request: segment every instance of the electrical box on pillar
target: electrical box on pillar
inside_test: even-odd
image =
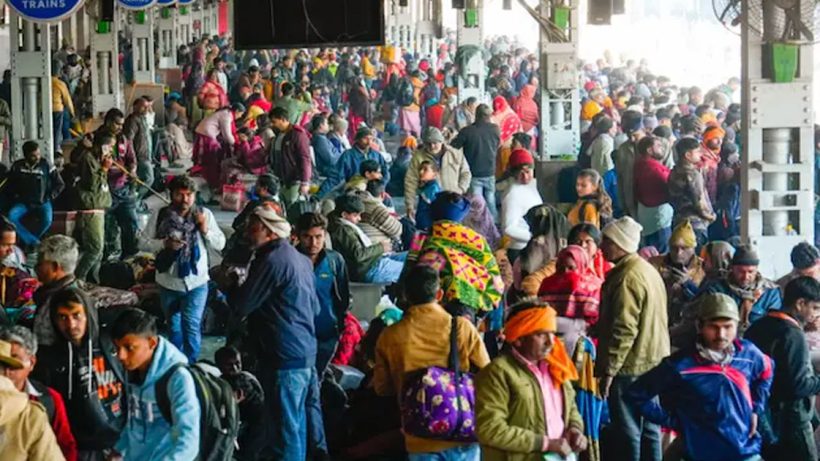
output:
[[[103,21],[111,22],[114,20],[114,16],[115,4],[114,0],[101,0],[100,13],[100,19]]]
[[[815,242],[815,187],[813,97],[814,44],[815,40],[814,0],[744,0],[739,11],[731,11],[717,18],[726,25],[740,25],[742,34],[742,143],[744,151],[741,173],[742,209],[739,223],[743,240],[757,247],[760,254],[760,271],[768,277],[777,278],[793,269],[789,257],[791,248],[802,241]]]
[[[457,9],[464,9],[466,5],[465,2],[465,0],[452,0],[452,8]]]

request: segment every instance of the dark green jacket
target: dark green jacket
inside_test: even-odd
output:
[[[110,207],[112,203],[111,195],[109,189],[107,173],[102,170],[100,162],[92,151],[82,152],[78,160],[78,165],[77,169],[79,177],[77,185],[77,191],[78,201],[77,208],[81,210],[95,210],[106,209]]]
[[[333,249],[341,254],[344,258],[348,266],[352,280],[358,282],[363,282],[367,273],[384,253],[384,247],[380,244],[374,244],[366,247],[362,244],[356,231],[348,225],[341,222],[342,218],[338,212],[332,212],[329,217],[329,224],[328,229],[332,241]]]
[[[540,461],[544,459],[542,450],[546,427],[543,395],[539,383],[529,370],[508,351],[502,354],[479,372],[476,378],[476,431],[481,448],[483,461]],[[564,408],[563,417],[566,428],[575,427],[583,432],[583,422],[575,401],[575,392],[570,381],[566,381],[562,386]]]

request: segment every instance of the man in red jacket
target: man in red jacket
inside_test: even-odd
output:
[[[21,326],[5,327],[0,332],[0,340],[11,343],[11,356],[20,361],[24,366],[20,369],[6,368],[6,375],[18,390],[27,394],[31,400],[37,401],[45,407],[58,444],[64,456],[67,461],[77,461],[78,453],[76,441],[71,431],[63,399],[57,391],[42,384],[27,378],[36,364],[37,340],[31,330]]]
[[[653,246],[662,254],[667,252],[674,210],[669,203],[668,190],[668,180],[671,170],[660,161],[663,157],[663,147],[659,138],[652,136],[647,136],[640,140],[637,146],[637,158],[634,165],[634,192],[638,207],[637,221],[643,226],[642,237],[644,246]]]

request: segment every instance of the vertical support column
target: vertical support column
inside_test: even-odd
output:
[[[219,1],[215,1],[210,7],[208,11],[210,18],[210,30],[209,32],[211,36],[217,35],[219,32]]]
[[[24,20],[12,10],[10,19],[11,33],[11,63],[12,77],[11,84],[12,142],[9,160],[15,160],[22,157],[22,146],[26,141],[33,140],[38,142],[45,157],[52,163],[54,159],[53,128],[51,109],[51,46],[49,26],[37,24]]]
[[[569,0],[559,1],[541,0],[539,8],[541,16],[556,22],[556,11],[563,8],[562,13],[568,11],[569,19],[563,31],[563,36],[560,41],[556,35],[550,36],[541,27],[539,45],[541,100],[541,114],[539,128],[539,153],[542,160],[548,160],[562,156],[577,156],[580,146],[580,104],[578,84],[577,55],[579,32],[578,22],[579,18],[578,0]]]
[[[177,47],[178,49],[176,34],[176,15],[171,8],[164,7],[160,11],[160,17],[158,23],[158,30],[160,57],[159,62],[159,69],[177,68]]]
[[[781,8],[768,8],[764,6],[763,33],[747,26],[742,27],[742,139],[744,151],[741,175],[742,204],[741,235],[744,241],[756,246],[760,254],[760,271],[772,279],[791,271],[792,266],[789,258],[791,247],[802,241],[814,242],[814,146],[812,89],[813,85],[813,45],[798,33],[788,37],[792,46],[797,46],[798,66],[795,78],[789,73],[776,78],[773,66],[773,45],[781,41],[784,34]],[[799,0],[800,17],[811,18],[814,2],[810,0]],[[743,2],[743,24],[748,24],[749,10],[748,2]]]
[[[91,38],[92,74],[91,78],[92,88],[92,109],[94,114],[101,114],[114,107],[124,109],[118,61],[118,45],[117,40],[119,24],[119,10],[115,8],[114,13],[114,20],[110,22],[100,22],[97,29]]]
[[[193,36],[192,30],[193,24],[193,18],[188,6],[178,6],[177,13],[177,30],[179,33],[178,40],[180,45],[183,44],[187,45],[192,42]]]
[[[135,81],[141,83],[155,83],[154,35],[153,31],[154,17],[152,10],[131,12],[133,19],[131,30],[132,56]]]
[[[474,50],[470,52],[472,57],[467,61],[465,74],[466,78],[458,74],[458,97],[460,102],[470,97],[475,97],[480,101],[485,102],[486,68],[481,50],[483,46],[483,0],[468,0],[466,9],[457,11],[457,32],[458,56],[468,50]]]
[[[85,7],[81,7],[75,15],[77,30],[75,41],[76,48],[78,52],[84,52],[86,48],[90,45],[90,35],[92,27],[90,19],[86,12]]]

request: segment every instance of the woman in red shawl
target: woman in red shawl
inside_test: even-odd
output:
[[[521,121],[523,132],[533,135],[535,127],[538,127],[539,117],[539,110],[534,98],[536,94],[536,86],[531,84],[526,84],[522,89],[518,98],[515,102],[513,108]],[[532,139],[535,140],[535,135]]]
[[[556,265],[557,272],[543,281],[539,293],[539,298],[553,306],[558,313],[559,319],[558,332],[562,333],[569,350],[573,350],[579,336],[586,334],[587,329],[596,323],[599,315],[600,293],[603,280],[592,274],[589,270],[589,257],[585,249],[577,245],[570,245],[562,250],[558,255]]]
[[[225,91],[219,83],[216,69],[211,69],[207,74],[206,81],[199,91],[197,96],[199,107],[205,111],[207,116],[221,108],[229,105],[228,97]]]
[[[496,96],[493,101],[493,108],[494,112],[492,116],[492,122],[499,126],[501,133],[500,144],[505,144],[509,143],[513,135],[522,130],[522,124],[520,118],[512,109],[505,98],[501,96]]]
[[[599,248],[602,237],[600,230],[595,225],[588,223],[582,223],[573,227],[568,234],[567,243],[571,245],[576,245],[580,246],[586,250],[588,257],[588,271],[603,281],[607,274],[613,267],[612,263],[605,259],[602,252]]]

